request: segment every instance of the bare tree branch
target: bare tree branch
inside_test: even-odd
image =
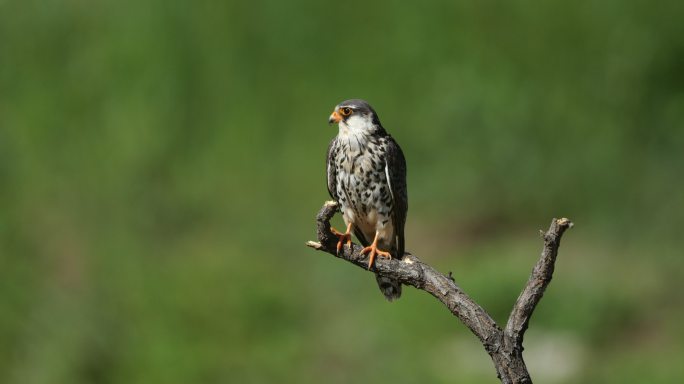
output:
[[[518,344],[522,344],[523,335],[528,327],[530,317],[542,297],[544,292],[551,280],[560,243],[560,240],[565,230],[573,226],[572,222],[566,218],[560,219],[553,219],[549,229],[546,233],[541,233],[544,240],[544,245],[542,253],[530,276],[526,285],[517,300],[512,310],[505,329],[506,336],[514,339]]]
[[[544,236],[544,246],[542,254],[518,299],[509,318],[505,331],[501,329],[488,313],[462,290],[455,282],[451,274],[447,276],[439,272],[413,255],[407,252],[402,260],[376,259],[372,272],[391,277],[406,285],[410,285],[429,293],[439,300],[464,324],[477,336],[493,360],[499,379],[504,383],[532,383],[522,356],[522,341],[531,315],[542,296],[551,279],[561,236],[573,224],[567,219],[553,219],[551,226]],[[330,230],[330,221],[338,209],[337,203],[330,201],[324,204],[317,216],[317,228],[318,242],[308,241],[307,246],[323,251],[357,265],[365,270],[368,265],[368,258],[360,253],[362,247],[354,244],[349,248],[345,246],[338,256],[336,249],[337,238]]]

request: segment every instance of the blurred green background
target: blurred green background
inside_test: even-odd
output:
[[[425,2],[213,1],[4,1],[0,1],[0,383],[496,383],[493,366],[474,336],[434,299],[409,287],[397,303],[386,303],[370,274],[303,245],[314,236],[314,216],[326,199],[324,151],[337,129],[325,124],[334,104],[354,96],[369,100],[407,155],[410,205],[406,248],[445,272],[453,270],[456,281],[500,322],[504,321],[542,247],[537,230],[547,227],[552,217],[569,216],[577,225],[564,237],[554,279],[532,320],[524,351],[533,378],[543,383],[676,383],[684,379],[684,266],[681,231],[684,220],[684,3],[680,1],[429,1]]]

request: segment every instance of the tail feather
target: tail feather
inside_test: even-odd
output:
[[[400,298],[401,294],[401,284],[397,280],[376,274],[376,280],[381,291],[387,300],[392,301]]]

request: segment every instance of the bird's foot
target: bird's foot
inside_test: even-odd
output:
[[[386,258],[391,260],[393,258],[389,252],[383,251],[378,249],[375,242],[369,246],[362,249],[360,253],[363,254],[369,253],[369,260],[368,269],[370,270],[374,262],[376,255],[380,257]]]
[[[346,233],[342,233],[331,227],[330,229],[333,234],[339,237],[339,240],[336,247],[337,255],[339,255],[343,244],[346,242],[347,245],[350,250],[351,248],[351,225],[349,225],[347,229]]]

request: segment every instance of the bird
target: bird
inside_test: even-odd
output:
[[[361,253],[369,255],[368,270],[372,268],[376,256],[389,259],[402,259],[405,251],[405,242],[404,231],[408,207],[406,176],[406,161],[402,150],[396,141],[383,127],[376,112],[367,101],[359,99],[350,99],[336,105],[328,121],[330,125],[337,124],[339,129],[338,133],[329,144],[327,152],[327,185],[330,196],[338,203],[347,230],[343,233],[331,227],[332,233],[339,237],[337,248],[338,255],[345,241],[350,249],[352,232],[364,247]],[[401,297],[401,284],[396,280],[376,274],[376,280],[381,291],[390,302]]]

